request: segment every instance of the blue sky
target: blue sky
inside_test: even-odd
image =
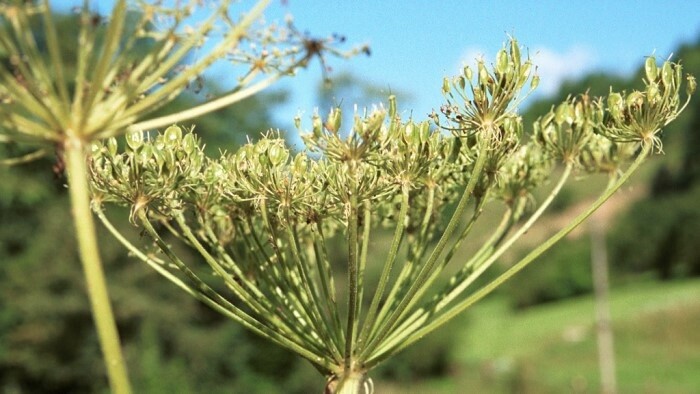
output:
[[[330,1],[288,0],[286,8],[275,2],[269,13],[269,18],[278,18],[286,12],[292,13],[298,26],[319,35],[334,32],[345,34],[350,42],[368,42],[373,50],[371,58],[359,57],[348,62],[334,60],[332,64],[337,73],[345,69],[385,87],[410,92],[414,99],[408,104],[418,117],[441,105],[440,87],[443,76],[455,74],[466,63],[472,64],[476,56],[483,54],[487,60],[500,49],[510,33],[529,51],[539,69],[541,80],[539,95],[553,92],[562,80],[576,77],[595,70],[603,70],[625,75],[636,69],[648,54],[654,53],[661,58],[667,57],[680,43],[695,41],[700,37],[700,1],[456,1]],[[317,84],[318,68],[313,67],[286,85],[294,93],[292,106],[307,113],[316,104],[308,88]]]
[[[514,35],[529,52],[538,68],[541,81],[538,94],[552,93],[562,80],[601,70],[624,75],[636,69],[648,54],[654,53],[661,58],[667,58],[680,43],[695,41],[700,37],[700,1],[645,0],[641,1],[429,1],[342,1],[274,0],[266,13],[267,20],[283,20],[287,13],[294,15],[296,26],[316,37],[336,33],[344,34],[350,43],[369,43],[372,49],[372,57],[359,56],[349,61],[330,59],[335,73],[348,71],[389,91],[403,91],[412,95],[412,100],[399,105],[405,109],[412,109],[415,117],[420,118],[441,104],[440,86],[443,77],[455,74],[464,64],[473,64],[475,58],[482,53],[488,61],[504,43],[509,35]],[[291,91],[291,101],[275,115],[282,124],[290,124],[295,113],[312,114],[316,104],[316,91],[320,78],[320,67],[316,65],[277,86]],[[112,2],[92,0],[91,4],[107,12]],[[60,9],[76,1],[53,1]]]

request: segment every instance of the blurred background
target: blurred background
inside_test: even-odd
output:
[[[511,34],[519,39],[539,67],[542,87],[524,103],[521,112],[526,125],[572,93],[606,94],[612,84],[616,90],[640,88],[644,55],[681,60],[686,71],[700,78],[700,5],[693,2],[539,2],[535,5],[504,1],[486,6],[454,1],[428,5],[398,2],[313,2],[291,0],[273,4],[267,18],[280,21],[287,13],[294,14],[297,26],[312,35],[343,34],[350,43],[370,43],[373,55],[349,60],[329,59],[331,85],[324,84],[319,63],[266,93],[197,121],[197,130],[213,155],[221,149],[230,150],[271,127],[286,130],[291,145],[300,145],[290,122],[298,112],[307,121],[317,107],[324,115],[331,106],[341,103],[349,114],[355,102],[361,107],[385,101],[388,94],[396,94],[405,115],[420,119],[441,105],[441,80],[482,55],[488,60]],[[700,387],[700,247],[700,100],[696,97],[683,115],[664,132],[664,155],[652,159],[598,215],[609,268],[609,299],[617,390],[622,393],[695,393]],[[545,393],[601,391],[591,246],[600,244],[585,225],[484,301],[391,361],[373,375],[379,393]],[[0,393],[90,393],[106,391],[106,382],[74,243],[64,179],[54,173],[55,156],[25,165],[0,169]],[[130,373],[138,393],[318,393],[325,382],[312,367],[202,306],[129,256],[104,230],[100,233],[101,247]],[[575,214],[607,180],[593,176],[577,180],[563,191],[551,212],[496,269],[501,269]],[[67,35],[77,28],[70,15],[73,2],[54,2]],[[225,87],[224,69],[217,69],[203,80],[209,92]],[[170,109],[203,99],[205,93],[190,91]],[[95,9],[108,14],[111,1],[92,2]],[[138,232],[122,216],[121,227],[128,232]],[[65,51],[75,51],[75,45],[65,41]]]

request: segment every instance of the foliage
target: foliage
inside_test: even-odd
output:
[[[662,279],[700,275],[700,255],[697,250],[697,235],[700,230],[700,183],[685,192],[655,197],[639,202],[630,208],[623,219],[613,229],[611,239],[611,257],[615,264],[615,268],[623,272],[644,272],[653,271]]]
[[[513,281],[506,284],[505,290],[513,307],[519,309],[572,297],[590,292],[592,288],[592,282],[590,264],[589,242],[587,238],[573,240],[565,240],[554,246],[541,257],[542,261],[537,264],[528,267],[520,274],[517,282]]]

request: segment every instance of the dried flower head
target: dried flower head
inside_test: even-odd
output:
[[[20,0],[14,0],[0,6],[0,57],[5,61],[0,67],[0,142],[14,141],[39,145],[61,144],[69,137],[90,141],[111,137],[130,130],[143,131],[183,121],[231,104],[258,92],[284,76],[292,74],[314,57],[330,52],[339,56],[350,56],[362,50],[357,48],[346,53],[335,48],[337,41],[318,38],[316,47],[311,49],[298,45],[303,39],[292,25],[263,24],[261,16],[269,1],[261,1],[241,16],[235,16],[240,6],[229,0],[208,4],[193,0],[171,4],[166,2],[117,0],[109,17],[96,16],[87,3],[75,15],[64,18],[76,18],[79,29],[76,37],[61,36],[62,42],[73,41],[77,50],[76,58],[67,58],[62,49],[54,16],[47,0],[30,5]],[[173,100],[188,87],[196,91],[202,89],[203,73],[214,64],[226,60],[237,70],[236,85],[223,93],[187,110],[147,119],[157,110]]]
[[[681,65],[667,60],[658,68],[654,55],[646,58],[645,67],[645,90],[619,93],[611,91],[605,104],[607,104],[603,128],[599,132],[615,142],[639,142],[653,145],[656,151],[662,151],[662,144],[659,135],[663,127],[676,118],[681,111],[686,107],[696,87],[695,79],[691,76],[683,77]],[[688,96],[686,102],[681,104],[680,94],[684,79],[687,79],[686,92]]]

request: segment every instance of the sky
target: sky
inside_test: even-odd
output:
[[[696,42],[700,37],[700,1],[660,0],[616,1],[612,0],[564,1],[371,1],[367,0],[349,1],[274,0],[265,15],[268,21],[283,21],[286,14],[292,14],[297,27],[313,36],[325,36],[335,32],[346,36],[349,43],[370,44],[372,53],[371,57],[359,56],[350,60],[329,59],[333,70],[330,77],[347,71],[384,89],[387,95],[393,91],[407,92],[412,99],[398,105],[419,119],[442,104],[440,89],[443,77],[457,74],[464,65],[475,63],[475,58],[482,55],[489,62],[510,36],[516,37],[537,67],[541,82],[536,95],[546,95],[554,92],[563,80],[576,78],[593,71],[604,71],[626,76],[640,66],[646,56],[653,54],[665,60],[681,43]],[[290,93],[290,101],[275,113],[277,122],[288,125],[297,112],[309,117],[317,104],[317,89],[321,76],[321,68],[316,64],[277,85]],[[91,0],[91,4],[104,10],[109,9],[111,2]],[[58,1],[51,2],[59,8],[73,1]]]
[[[335,73],[349,71],[384,88],[409,92],[413,98],[408,104],[417,117],[438,108],[442,104],[440,89],[443,77],[455,75],[465,64],[473,64],[476,57],[482,54],[488,62],[504,44],[510,35],[515,37],[530,54],[541,78],[538,94],[545,95],[554,92],[563,80],[579,77],[593,71],[606,71],[626,76],[637,69],[648,55],[655,53],[658,58],[667,58],[680,43],[697,41],[700,37],[700,1],[484,1],[328,1],[288,0],[285,7],[275,2],[268,18],[278,17],[286,12],[293,13],[296,25],[314,34],[341,33],[351,42],[368,43],[373,51],[371,57],[358,57],[349,61],[334,59],[332,65]],[[309,87],[318,84],[318,68],[312,68],[286,84],[293,93],[291,110],[307,111],[317,104]]]

